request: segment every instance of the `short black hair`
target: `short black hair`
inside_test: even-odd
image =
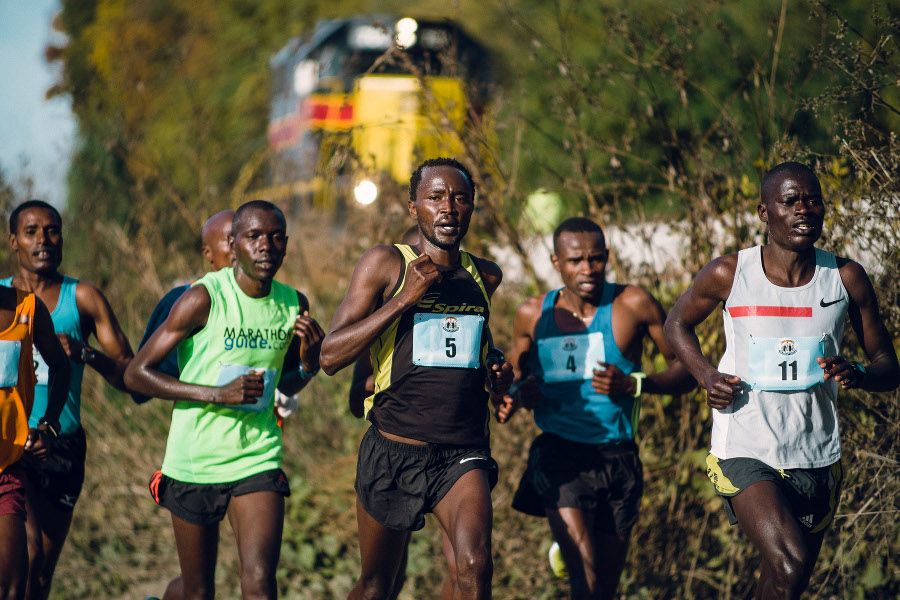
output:
[[[760,188],[760,199],[761,203],[766,203],[772,192],[771,187],[776,179],[783,175],[807,175],[817,182],[821,189],[821,184],[813,171],[807,165],[798,162],[788,161],[777,165],[765,173],[762,178]]]
[[[49,210],[62,225],[61,215],[57,209],[48,203],[44,201],[36,199],[32,199],[22,203],[13,210],[9,217],[9,230],[11,234],[15,234],[17,230],[18,222],[20,216],[23,211],[32,208],[39,208]]]
[[[238,229],[238,225],[246,211],[253,210],[264,210],[276,213],[286,229],[286,219],[282,210],[276,205],[268,201],[262,200],[253,200],[242,205],[236,210],[232,220],[232,235]]]
[[[439,157],[426,160],[417,167],[411,176],[409,184],[409,196],[410,202],[415,203],[417,190],[422,178],[422,174],[425,168],[432,167],[446,166],[455,168],[464,174],[468,180],[471,186],[474,195],[477,190],[477,186],[470,171],[464,165],[454,158]]]
[[[583,217],[572,217],[566,219],[559,224],[554,231],[553,236],[553,240],[554,252],[556,252],[558,240],[562,233],[566,232],[575,233],[597,233],[605,240],[605,236],[603,231],[599,224],[590,219]]]

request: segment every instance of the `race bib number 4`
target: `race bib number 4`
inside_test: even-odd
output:
[[[0,340],[0,387],[11,387],[16,385],[18,381],[18,372],[21,349],[21,342],[17,341],[4,340]]]
[[[418,313],[414,315],[413,330],[412,361],[416,366],[437,367],[478,368],[481,362],[481,337],[485,319],[479,315],[451,315],[439,313]]]
[[[221,386],[227,384],[241,376],[253,371],[263,371],[264,389],[262,395],[256,399],[256,402],[252,404],[236,405],[230,405],[226,408],[242,411],[259,413],[267,410],[274,394],[275,384],[276,369],[265,369],[234,364],[224,364],[221,368],[216,385]]]
[[[824,381],[822,368],[817,364],[816,357],[825,356],[825,336],[817,337],[751,338],[748,351],[749,369],[749,381],[753,389],[772,391],[793,391],[806,390]]]
[[[556,382],[591,379],[593,375],[593,370],[598,368],[597,362],[605,362],[604,338],[602,332],[594,332],[586,335],[569,335],[546,338],[537,340],[538,357],[543,371],[543,378],[545,382]]]

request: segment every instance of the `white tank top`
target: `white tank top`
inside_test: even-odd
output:
[[[815,468],[829,465],[839,460],[841,453],[836,403],[837,385],[834,380],[824,381],[823,371],[816,363],[816,357],[837,355],[844,331],[849,298],[837,267],[835,255],[815,248],[816,266],[811,282],[799,287],[778,287],[767,279],[762,267],[761,246],[740,250],[732,289],[724,307],[726,350],[718,366],[720,372],[739,376],[742,380],[742,390],[727,409],[714,410],[710,453],[721,459],[740,457],[755,458],[774,468]]]

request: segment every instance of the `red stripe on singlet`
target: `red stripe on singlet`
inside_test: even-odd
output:
[[[728,308],[729,315],[734,318],[753,316],[768,317],[803,317],[812,318],[813,307],[762,306],[736,306]]]

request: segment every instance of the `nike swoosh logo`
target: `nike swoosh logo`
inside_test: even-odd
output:
[[[475,456],[477,457],[470,457],[459,460],[459,464],[465,463],[465,462],[473,460],[484,460],[484,458],[483,457],[479,457]]]
[[[835,304],[840,302],[844,299],[840,298],[836,300],[832,301],[826,303],[823,297],[820,301],[820,306],[824,308]]]

